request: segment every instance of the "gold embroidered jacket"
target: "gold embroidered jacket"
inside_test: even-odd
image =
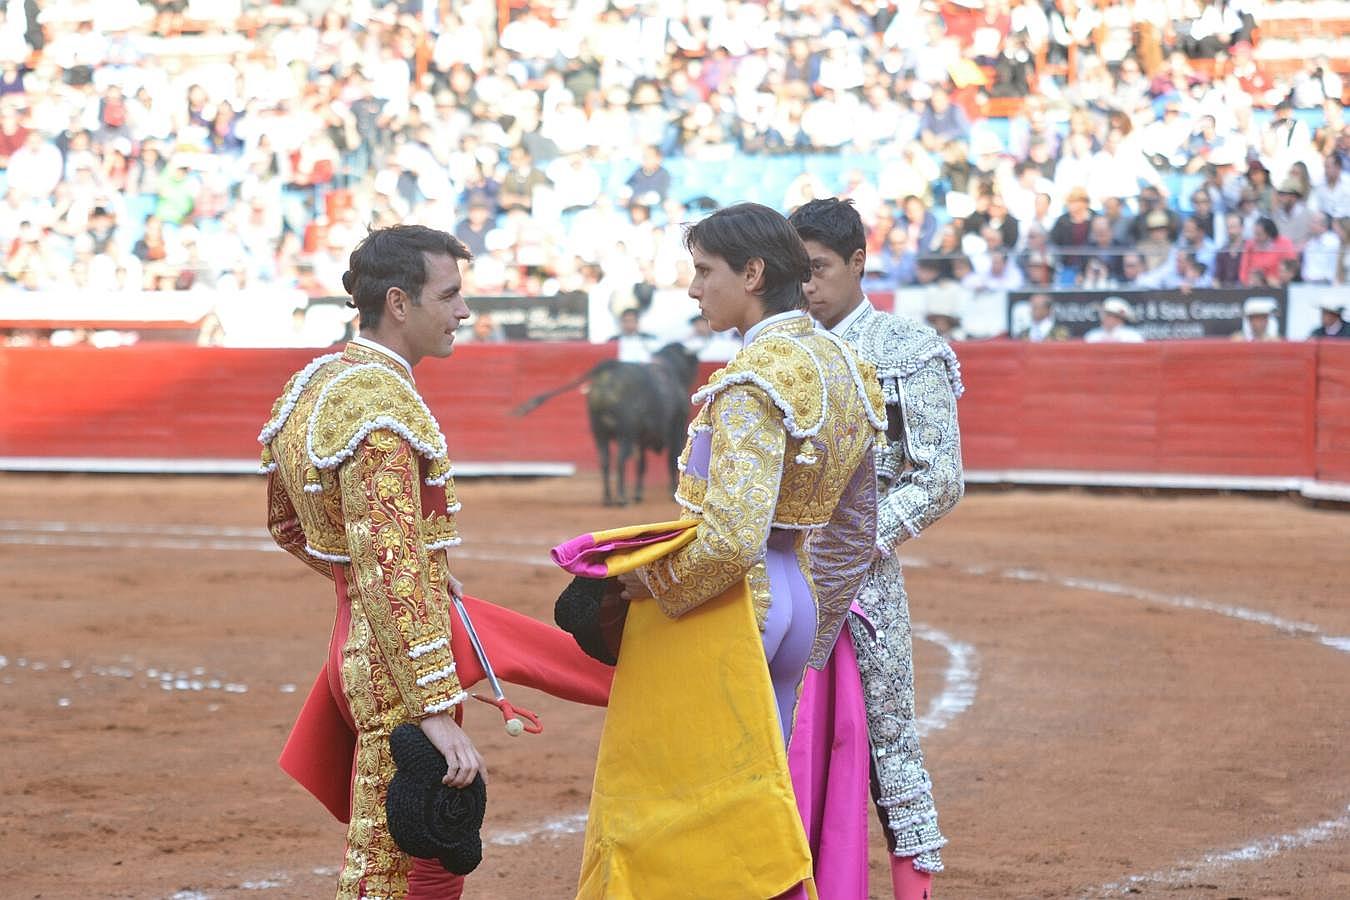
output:
[[[444,435],[412,383],[411,375],[395,360],[365,345],[352,343],[341,353],[319,357],[291,379],[258,438],[263,445],[262,470],[268,473],[269,530],[279,545],[330,578],[333,564],[347,566],[346,580],[371,622],[382,657],[408,713],[416,718],[443,711],[464,700],[451,651],[445,548],[459,543],[454,517],[458,509]]]
[[[875,479],[871,465],[877,436],[885,433],[884,404],[874,370],[835,336],[815,330],[805,314],[771,323],[723,369],[716,371],[692,401],[703,404],[690,428],[690,438],[681,457],[677,501],[701,521],[694,542],[639,572],[665,613],[676,617],[722,593],[739,579],[749,577],[761,626],[769,603],[762,562],[771,528],[794,529],[803,534],[830,523],[850,482]],[[814,663],[824,662],[852,596],[827,603],[817,589],[819,625]],[[875,484],[852,521],[867,551],[875,538]],[[711,443],[705,477],[690,468],[690,456],[701,432],[710,432]],[[871,552],[858,552],[854,575],[859,577],[871,560]],[[807,571],[802,540],[798,540],[798,557]],[[863,479],[854,479],[861,466],[868,467]],[[845,533],[843,526],[821,533]]]

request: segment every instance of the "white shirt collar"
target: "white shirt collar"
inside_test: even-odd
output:
[[[413,378],[412,366],[399,354],[384,345],[365,337],[359,335],[352,338],[351,342],[388,356],[401,365],[407,372],[410,378]]]
[[[743,340],[743,346],[747,346],[769,325],[796,317],[806,315],[802,310],[791,310],[775,314],[765,318],[750,328],[746,333]]]
[[[860,303],[838,323],[833,327],[826,330],[838,336],[843,336],[857,320],[872,309],[870,299],[864,294]]]

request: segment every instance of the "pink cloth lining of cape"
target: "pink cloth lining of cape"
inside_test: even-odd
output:
[[[821,898],[869,897],[867,854],[870,795],[870,752],[865,705],[855,649],[846,623],[823,670],[806,669],[788,754],[791,778],[814,861],[816,885]]]
[[[592,534],[581,535],[556,546],[550,552],[551,558],[560,567],[571,574],[592,578],[605,578],[608,574],[606,559],[611,553],[643,546],[674,538],[683,532],[677,530],[650,534],[637,537],[597,542]]]

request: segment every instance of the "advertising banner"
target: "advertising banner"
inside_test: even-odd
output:
[[[1109,297],[1118,297],[1127,301],[1134,313],[1133,325],[1148,341],[1205,338],[1228,338],[1243,330],[1243,304],[1250,298],[1267,298],[1273,300],[1277,310],[1274,316],[1280,336],[1287,336],[1287,294],[1285,288],[1240,288],[1236,289],[1156,290],[1133,291],[1123,290],[1096,291],[1062,290],[1040,292],[1050,297],[1056,326],[1063,328],[1069,338],[1079,339],[1099,324],[1101,303]],[[1030,320],[1029,301],[1036,292],[1022,290],[1008,293],[1008,334],[1016,336],[1024,332]]]
[[[473,331],[473,339],[482,341],[585,341],[588,337],[588,298],[585,292],[573,292],[550,296],[475,296],[466,298],[473,315],[466,326]]]

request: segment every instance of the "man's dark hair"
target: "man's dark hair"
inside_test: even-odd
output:
[[[810,281],[811,271],[809,257],[801,240],[786,218],[768,207],[753,203],[740,203],[720,210],[687,228],[684,241],[686,249],[692,252],[695,247],[707,254],[721,258],[737,273],[743,272],[751,259],[758,258],[764,262],[763,290],[759,297],[768,315],[805,307],[805,297],[802,285]]]
[[[1266,235],[1268,239],[1273,240],[1279,236],[1279,230],[1273,219],[1266,217],[1259,217],[1255,223],[1255,227],[1263,231]]]
[[[788,219],[803,241],[815,241],[830,249],[846,262],[850,261],[855,252],[866,249],[866,234],[862,221],[851,200],[841,200],[837,198],[812,199],[797,209]]]
[[[387,292],[394,287],[402,289],[415,305],[420,305],[422,291],[427,278],[426,256],[431,255],[449,255],[459,260],[470,260],[472,255],[465,245],[449,233],[419,225],[400,225],[370,231],[349,256],[349,269],[342,276],[343,287],[353,299],[347,304],[359,310],[360,324],[363,329],[378,328],[383,314]]]

